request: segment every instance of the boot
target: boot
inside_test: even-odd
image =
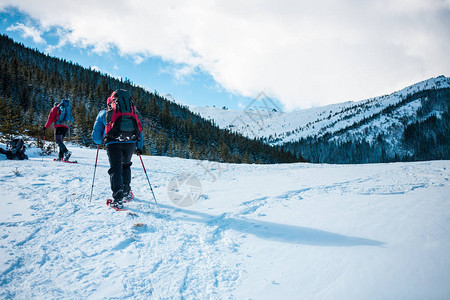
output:
[[[114,207],[118,209],[123,209],[123,203],[122,199],[117,199],[117,200],[115,199],[114,201],[109,204],[111,205],[109,206]]]
[[[71,151],[66,151],[64,155],[64,161],[69,161],[69,159],[72,153]]]
[[[123,201],[124,203],[129,202],[132,198],[133,200],[134,196],[131,190],[125,193],[124,194]]]

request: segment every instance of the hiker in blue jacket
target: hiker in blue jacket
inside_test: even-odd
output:
[[[113,92],[107,101],[107,109],[100,111],[97,117],[93,128],[92,137],[95,143],[99,145],[104,141],[105,143],[110,165],[109,171],[111,187],[113,194],[113,202],[109,205],[119,209],[123,208],[123,201],[132,197],[131,186],[131,161],[132,155],[135,150],[137,154],[141,155],[143,151],[143,140],[142,127],[134,105],[131,100],[131,96],[129,91],[120,89]]]

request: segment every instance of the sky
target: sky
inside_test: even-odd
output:
[[[59,1],[0,0],[0,31],[25,45],[116,77],[129,78],[133,83],[163,95],[170,94],[177,100],[191,106],[226,106],[233,109],[243,109],[257,96],[264,93],[286,111],[302,109],[347,101],[356,101],[391,93],[422,80],[441,75],[450,76],[450,0],[374,0],[270,1],[266,0],[228,1],[155,1],[137,0]]]

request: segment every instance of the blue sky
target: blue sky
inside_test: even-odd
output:
[[[172,63],[155,56],[143,58],[138,58],[125,54],[120,55],[117,48],[113,47],[104,53],[96,53],[92,47],[77,47],[71,44],[58,46],[60,39],[57,33],[57,26],[39,34],[41,40],[26,33],[23,27],[17,24],[22,24],[30,28],[39,28],[38,22],[29,16],[15,9],[11,8],[0,13],[0,32],[9,36],[14,40],[23,44],[28,47],[37,49],[52,56],[62,58],[79,64],[87,68],[91,67],[115,77],[128,78],[135,84],[151,91],[156,91],[162,95],[170,94],[173,98],[182,103],[193,106],[207,106],[226,107],[232,109],[242,109],[246,105],[251,102],[252,98],[227,92],[208,73],[202,72],[199,67],[192,70],[185,65]],[[189,70],[188,74],[183,75],[183,67]]]
[[[86,66],[94,67],[113,76],[127,77],[136,84],[163,94],[169,93],[176,99],[188,105],[242,108],[262,92],[279,103],[283,110],[289,111],[348,101],[356,101],[391,93],[417,82],[442,75],[450,76],[450,0],[375,0],[371,1],[337,0],[306,1],[302,0],[192,0],[188,1],[170,0],[77,0],[40,1],[32,0],[0,0],[1,26],[0,30],[26,45]]]

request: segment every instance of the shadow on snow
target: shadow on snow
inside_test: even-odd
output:
[[[201,223],[210,226],[217,226],[218,233],[229,229],[246,234],[250,234],[262,239],[273,241],[296,244],[319,246],[335,246],[340,247],[363,246],[383,246],[384,242],[364,238],[354,237],[317,229],[300,226],[282,224],[257,220],[253,220],[241,217],[237,217],[233,216],[229,213],[225,213],[218,216],[163,204],[158,204],[157,207],[170,210],[184,214],[184,216],[177,216],[171,215],[167,218],[176,219],[181,221]],[[154,215],[161,219],[161,214],[157,212],[149,212]]]

